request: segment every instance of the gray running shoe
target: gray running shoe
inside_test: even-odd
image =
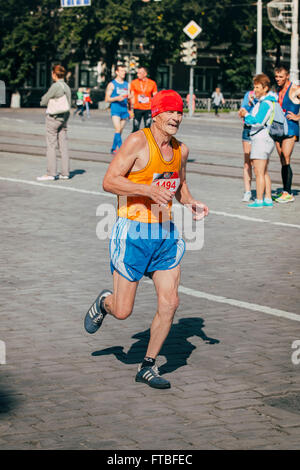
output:
[[[140,364],[135,380],[136,382],[140,382],[148,384],[150,387],[154,388],[163,389],[170,388],[171,386],[170,382],[160,376],[158,370],[157,366],[155,365],[151,367],[147,367],[141,368]]]
[[[105,289],[99,295],[88,311],[85,317],[84,324],[85,329],[88,333],[92,334],[96,332],[100,327],[107,313],[103,305],[104,299],[113,293],[109,290]]]

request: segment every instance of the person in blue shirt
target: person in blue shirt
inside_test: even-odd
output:
[[[255,96],[258,101],[252,109],[250,114],[244,107],[240,111],[240,116],[244,118],[246,124],[251,126],[250,134],[251,144],[251,149],[250,158],[252,162],[256,178],[256,200],[247,206],[251,208],[273,207],[271,192],[271,180],[268,171],[268,167],[269,159],[275,147],[275,143],[269,134],[268,126],[273,110],[272,102],[277,102],[277,97],[270,90],[271,83],[269,77],[264,74],[258,74],[253,78]]]
[[[243,169],[244,189],[244,195],[242,201],[245,202],[250,202],[252,195],[251,191],[252,171],[252,167],[250,157],[251,145],[250,136],[250,132],[251,126],[244,123],[242,134],[242,142],[244,154],[244,165]],[[250,113],[257,101],[253,90],[246,92],[242,101],[241,109],[245,109]]]
[[[290,81],[288,70],[285,67],[281,66],[275,69],[275,80],[278,86],[279,102],[286,116],[288,123],[288,135],[286,136],[276,143],[277,152],[278,152],[282,166],[281,171],[283,186],[283,191],[275,197],[275,201],[279,203],[286,203],[295,201],[291,189],[293,175],[290,163],[292,153],[294,148],[295,142],[299,141],[299,124],[300,116],[299,112],[300,108],[300,87]]]
[[[105,102],[110,103],[112,121],[114,126],[115,131],[114,138],[111,150],[111,154],[115,154],[122,144],[122,140],[121,135],[127,120],[129,119],[128,105],[129,91],[129,85],[127,81],[125,81],[126,72],[126,68],[121,65],[117,65],[115,71],[116,78],[110,82],[107,87],[105,97]]]

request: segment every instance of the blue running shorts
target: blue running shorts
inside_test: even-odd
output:
[[[130,118],[129,114],[127,110],[111,110],[111,116],[119,116],[120,118],[120,120],[126,120]]]
[[[153,272],[159,270],[169,270],[175,267],[180,263],[185,251],[185,242],[180,237],[177,229],[172,221],[160,223],[143,223],[120,217],[117,220],[113,228],[110,241],[110,256],[111,260],[110,264],[112,274],[115,270],[120,274],[131,282],[139,281],[144,275],[150,277]]]

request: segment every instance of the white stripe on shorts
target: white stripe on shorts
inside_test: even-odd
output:
[[[185,243],[183,239],[179,239],[177,243],[177,248],[176,257],[173,264],[167,269],[171,269],[177,265],[180,261],[185,251]]]
[[[130,220],[125,218],[119,218],[115,224],[112,232],[110,249],[111,253],[111,260],[114,267],[123,275],[127,278],[131,278],[130,274],[127,271],[124,264],[124,260],[126,249],[126,240],[128,231],[130,227]],[[115,241],[118,240],[118,243]]]

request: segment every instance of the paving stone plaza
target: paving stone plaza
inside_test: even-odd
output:
[[[116,198],[102,190],[102,180],[111,158],[109,151],[114,134],[109,113],[93,110],[89,121],[71,117],[68,130],[71,159],[71,180],[37,183],[36,178],[46,171],[44,111],[38,109],[0,110],[1,250],[2,256],[0,338],[2,362],[0,366],[0,449],[52,450],[56,449],[85,450],[196,450],[299,449],[300,421],[300,264],[299,260],[300,210],[300,145],[296,144],[292,160],[295,202],[257,210],[248,208],[243,202],[241,122],[235,114],[222,114],[220,118],[206,114],[184,119],[178,135],[190,148],[187,178],[192,194],[209,206],[210,214],[202,225],[204,240],[202,249],[186,251],[182,264],[180,302],[171,331],[158,358],[159,371],[173,384],[170,390],[156,390],[134,381],[137,367],[144,356],[149,336],[149,328],[157,306],[154,285],[145,278],[140,282],[133,314],[125,321],[106,318],[100,331],[89,336],[82,327],[85,313],[101,289],[113,287],[109,264],[108,237],[100,239],[98,230],[104,208],[116,206]],[[271,158],[270,171],[274,191],[281,187],[280,164],[275,150]],[[124,138],[132,131],[130,121],[124,130]]]

